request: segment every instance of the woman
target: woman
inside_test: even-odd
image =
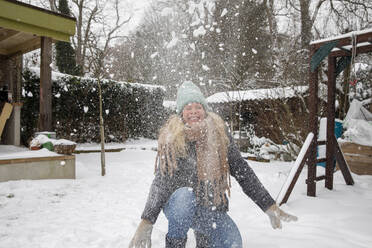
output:
[[[166,236],[165,248],[185,248],[187,233],[190,228],[194,229],[198,247],[242,247],[242,241],[240,233],[236,225],[227,213],[228,209],[228,200],[226,196],[230,196],[230,174],[238,181],[244,191],[270,218],[273,228],[281,228],[281,220],[287,221],[296,220],[296,217],[288,214],[279,209],[270,195],[262,185],[253,171],[242,157],[232,138],[228,133],[222,119],[217,115],[208,111],[208,106],[204,97],[199,88],[191,82],[184,82],[178,90],[177,95],[177,115],[172,115],[160,131],[158,142],[158,151],[155,168],[155,178],[151,186],[147,202],[141,217],[142,219],[128,248],[140,248],[151,247],[151,237],[152,227],[162,209],[168,220],[168,232]]]

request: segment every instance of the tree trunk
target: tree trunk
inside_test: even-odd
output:
[[[98,79],[99,95],[99,101],[100,119],[100,127],[101,145],[101,175],[104,176],[105,176],[106,172],[105,167],[105,156],[104,139],[104,135],[103,116],[102,101],[102,97],[101,84],[100,79]]]
[[[39,131],[52,131],[52,89],[51,74],[51,70],[50,65],[52,61],[52,39],[48,37],[41,37],[41,54],[40,77],[40,97],[39,114],[38,127]]]
[[[309,0],[300,0],[301,22],[301,47],[306,49],[309,48],[309,44],[311,40],[312,36],[311,32],[312,24],[312,23],[309,12],[310,2]]]
[[[268,22],[271,36],[271,41],[273,46],[277,45],[276,44],[278,31],[277,30],[277,23],[275,18],[274,9],[274,0],[265,0],[264,2],[267,15]]]

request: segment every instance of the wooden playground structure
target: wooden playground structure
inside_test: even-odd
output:
[[[352,32],[333,38],[316,41],[310,43],[310,78],[309,83],[310,99],[309,103],[310,107],[309,124],[310,133],[300,153],[300,155],[293,168],[285,186],[282,189],[277,200],[279,205],[286,203],[303,168],[306,162],[308,167],[308,173],[306,182],[307,186],[307,196],[316,196],[316,181],[325,180],[325,187],[332,190],[333,186],[334,160],[336,160],[347,185],[353,185],[354,181],[351,175],[350,170],[340,147],[334,134],[335,124],[335,106],[336,78],[353,60],[359,54],[372,52],[372,29],[368,29],[363,31]],[[319,106],[318,95],[318,82],[319,66],[324,57],[328,57],[328,79],[327,84],[328,88],[327,97],[327,128],[326,141],[318,141],[318,132],[319,128],[318,121],[318,110]],[[317,159],[317,147],[320,145],[326,145],[326,157],[323,159]],[[325,175],[317,177],[317,163],[326,161]]]

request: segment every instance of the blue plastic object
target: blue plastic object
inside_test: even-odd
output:
[[[336,139],[336,140],[342,136],[343,130],[343,126],[341,121],[337,120],[335,120],[335,125],[334,132]],[[321,166],[325,168],[326,166],[326,162],[321,162],[316,164],[318,165],[316,166]],[[317,158],[319,155],[319,151],[318,153],[319,147],[317,147]],[[335,163],[334,161],[334,165],[335,167]]]

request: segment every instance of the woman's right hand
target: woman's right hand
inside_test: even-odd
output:
[[[145,219],[142,219],[142,220],[138,226],[136,231],[130,243],[128,248],[151,248],[151,235],[153,227],[152,223],[149,221]]]

